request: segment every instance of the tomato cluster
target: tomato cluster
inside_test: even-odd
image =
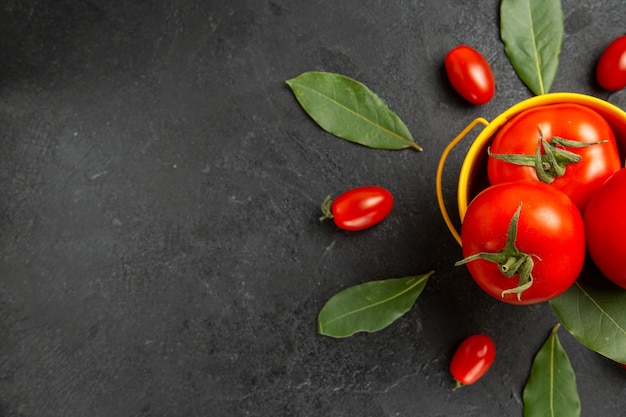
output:
[[[487,173],[490,185],[473,199],[464,218],[461,233],[464,259],[456,264],[465,264],[477,284],[489,295],[512,304],[531,304],[549,300],[565,292],[578,279],[588,251],[598,268],[609,278],[626,289],[626,273],[620,262],[626,258],[626,246],[621,242],[626,233],[626,169],[622,169],[615,138],[610,126],[602,116],[588,107],[572,104],[555,104],[535,107],[520,113],[505,124],[496,134],[488,151]]]

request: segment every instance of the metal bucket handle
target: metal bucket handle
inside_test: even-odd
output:
[[[460,246],[462,243],[460,234],[457,230],[451,219],[446,207],[442,187],[442,181],[444,166],[448,156],[454,147],[475,127],[481,123],[485,128],[490,124],[485,118],[476,118],[461,131],[445,148],[440,158],[437,169],[436,178],[436,189],[438,204],[443,218],[449,230]]]

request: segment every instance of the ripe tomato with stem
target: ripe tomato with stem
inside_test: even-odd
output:
[[[455,265],[465,265],[476,282],[486,293],[497,299],[511,304],[524,305],[547,301],[565,292],[574,282],[582,270],[586,253],[584,223],[579,210],[568,196],[548,184],[534,181],[517,181],[489,186],[472,200],[463,220],[461,234],[464,259]]]
[[[547,183],[568,195],[583,213],[590,199],[608,177],[621,168],[621,163],[614,134],[608,122],[597,112],[589,107],[571,103],[559,103],[534,107],[517,114],[500,129],[494,138],[488,151],[488,177],[491,184],[495,184],[519,180],[529,180]]]

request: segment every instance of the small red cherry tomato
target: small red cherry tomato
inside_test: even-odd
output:
[[[626,35],[615,39],[608,45],[599,58],[596,70],[596,78],[601,87],[610,91],[615,91],[626,87]]]
[[[494,95],[495,87],[494,77],[491,68],[485,58],[476,50],[466,45],[461,45],[449,51],[444,60],[444,64],[447,75],[454,89],[465,99],[471,103],[479,105],[489,102]]]
[[[473,384],[485,374],[494,362],[496,351],[494,342],[489,336],[481,334],[475,334],[465,339],[458,347],[454,354],[450,364],[450,372],[457,382],[457,386]]]
[[[624,241],[626,234],[626,168],[622,168],[606,181],[592,198],[588,205],[584,215],[584,222],[587,247],[590,257],[601,272],[614,283],[626,290],[626,269],[623,264],[626,257],[626,245]]]
[[[332,218],[335,224],[342,229],[352,231],[358,231],[371,227],[380,222],[390,213],[393,207],[393,196],[387,189],[376,186],[365,186],[352,189],[343,193],[333,200],[328,196],[324,201],[321,208],[324,215],[319,219],[322,220]]]

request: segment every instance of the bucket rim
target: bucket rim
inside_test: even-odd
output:
[[[460,170],[457,193],[457,200],[459,217],[462,223],[470,201],[470,184],[475,174],[483,152],[496,132],[513,117],[522,112],[531,108],[546,105],[564,103],[570,103],[588,106],[605,116],[609,113],[615,119],[623,121],[626,130],[626,111],[607,101],[587,94],[566,92],[555,92],[529,98],[515,104],[495,117],[477,136],[470,146],[464,159]]]

